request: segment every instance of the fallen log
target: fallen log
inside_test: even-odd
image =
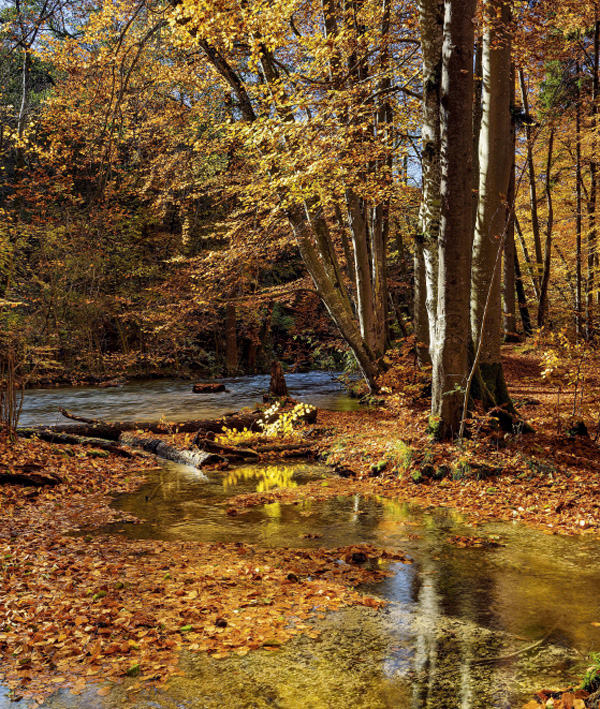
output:
[[[236,459],[259,458],[260,456],[257,450],[221,444],[209,438],[203,437],[199,434],[194,438],[193,445],[204,451],[209,452],[213,452],[222,454],[229,459],[235,458]]]
[[[104,422],[100,420],[81,416],[73,413],[63,408],[59,407],[59,411],[64,417],[89,424],[103,424]]]
[[[121,442],[129,446],[140,448],[157,456],[163,459],[195,468],[204,478],[208,480],[201,471],[200,467],[204,465],[223,462],[223,457],[215,454],[202,451],[198,449],[183,449],[166,443],[160,439],[150,438],[142,438],[134,436],[128,433],[124,433],[121,438]]]
[[[157,434],[188,433],[221,433],[224,428],[232,430],[247,430],[259,432],[261,428],[259,424],[265,417],[264,412],[258,411],[243,413],[228,414],[216,419],[202,419],[176,423],[154,422],[107,422],[102,420],[85,418],[62,409],[61,413],[68,418],[81,422],[77,424],[61,424],[30,429],[36,431],[40,430],[92,438],[97,438],[117,442],[122,433],[136,431],[146,431]],[[317,418],[317,409],[310,409],[302,419],[307,423],[314,423]],[[269,422],[276,420],[280,416],[279,412],[270,417]]]
[[[277,458],[287,459],[288,458],[305,458],[317,452],[311,448],[296,448],[290,447],[289,449],[285,449],[277,452]]]
[[[154,422],[108,422],[100,420],[86,419],[94,423],[83,422],[78,424],[61,424],[39,428],[43,430],[82,436],[101,438],[106,440],[117,441],[122,433],[136,431],[146,431],[157,434],[187,433],[206,432],[221,433],[224,427],[233,430],[240,430],[246,429],[259,431],[258,421],[264,417],[263,412],[253,412],[228,415],[215,419],[202,419],[176,423]],[[316,419],[316,410],[314,410],[313,419]],[[68,418],[76,418],[71,413]]]
[[[36,437],[41,440],[52,443],[71,445],[79,445],[96,448],[107,451],[117,456],[131,459],[135,455],[123,448],[117,443],[110,443],[105,439],[58,432],[51,429],[37,428],[17,429],[17,433],[20,437],[28,438]]]
[[[9,484],[35,487],[54,486],[63,482],[62,478],[56,473],[48,473],[38,471],[42,467],[35,464],[19,466],[19,470],[11,473],[5,472],[0,472],[0,484]]]
[[[221,383],[195,383],[192,389],[193,393],[212,393],[227,392],[225,384]]]

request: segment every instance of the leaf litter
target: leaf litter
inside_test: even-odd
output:
[[[91,459],[75,445],[66,456],[62,448],[38,441],[18,442],[12,446],[2,445],[3,463],[27,459],[59,472],[65,483],[50,489],[35,489],[6,485],[0,487],[0,634],[1,680],[16,696],[40,700],[61,687],[69,687],[72,694],[80,694],[91,681],[118,681],[134,676],[141,682],[161,682],[177,672],[180,650],[204,651],[219,659],[233,653],[240,655],[259,648],[274,650],[298,634],[319,635],[309,620],[326,612],[350,605],[383,606],[383,602],[355,591],[353,586],[388,576],[382,561],[411,561],[396,550],[382,550],[369,545],[310,550],[260,550],[244,544],[208,544],[172,541],[136,540],[87,534],[80,530],[115,521],[137,521],[109,507],[111,495],[136,489],[151,463],[145,460],[125,461],[119,458]]]

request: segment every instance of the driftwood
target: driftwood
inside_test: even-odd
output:
[[[166,443],[160,439],[150,438],[142,438],[134,436],[128,433],[124,433],[120,440],[125,444],[133,447],[140,448],[161,458],[177,463],[190,466],[199,470],[202,465],[222,462],[223,458],[213,453],[209,453],[196,449],[183,449]]]
[[[110,388],[119,387],[126,383],[125,380],[116,379],[114,380],[110,380],[102,381],[96,385],[100,388]]]
[[[18,429],[17,432],[19,436],[26,438],[36,437],[47,442],[70,445],[82,445],[105,450],[115,455],[126,458],[133,458],[134,456],[131,452],[119,446],[119,443],[110,443],[104,439],[72,434],[57,432],[52,429],[46,429],[41,428],[32,428]]]
[[[89,424],[103,424],[104,422],[98,419],[95,419],[74,414],[63,408],[59,408],[59,411],[64,417]]]
[[[221,383],[195,383],[192,389],[193,393],[212,393],[227,392],[225,384]]]

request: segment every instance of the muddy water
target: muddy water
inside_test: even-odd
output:
[[[20,426],[41,424],[67,423],[66,419],[59,414],[60,407],[85,416],[110,420],[124,420],[143,421],[158,420],[161,416],[170,421],[179,421],[215,417],[253,405],[262,400],[262,394],[269,388],[269,377],[260,375],[211,381],[224,383],[228,391],[211,394],[193,394],[192,382],[165,380],[132,382],[120,387],[104,389],[90,386],[29,390],[25,394]],[[359,403],[345,394],[335,374],[327,372],[310,372],[306,373],[287,374],[286,379],[291,396],[306,402],[326,409],[347,411],[358,409]]]
[[[242,541],[264,546],[328,546],[364,542],[404,549],[414,560],[413,565],[393,565],[394,576],[365,590],[390,601],[384,610],[356,608],[329,614],[318,623],[323,635],[319,640],[299,638],[277,651],[261,650],[240,658],[215,660],[205,655],[184,655],[181,661],[185,676],[174,679],[166,688],[127,696],[126,685],[116,688],[107,698],[98,697],[95,689],[77,698],[61,691],[46,703],[53,709],[115,709],[126,705],[142,709],[276,707],[283,709],[401,708],[406,709],[515,709],[530,699],[533,687],[562,686],[585,665],[586,655],[600,646],[600,630],[590,623],[600,621],[600,543],[588,539],[551,536],[514,524],[495,524],[473,530],[460,515],[439,509],[423,510],[381,499],[342,498],[316,503],[266,505],[236,517],[228,517],[225,506],[215,504],[236,493],[299,484],[328,474],[325,469],[309,465],[248,467],[225,473],[211,474],[209,483],[201,483],[191,470],[170,464],[154,472],[139,493],[121,496],[115,505],[144,519],[142,525],[116,525],[103,531],[135,537],[213,541]],[[451,535],[494,537],[504,545],[496,548],[458,548],[447,541]],[[542,638],[544,642],[529,652],[514,654]],[[320,534],[322,538],[308,543],[303,534]]]

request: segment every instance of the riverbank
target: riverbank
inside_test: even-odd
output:
[[[346,605],[381,606],[383,601],[352,589],[358,582],[384,580],[388,561],[407,561],[402,549],[394,548],[384,553],[372,546],[312,550],[306,555],[245,544],[217,544],[95,536],[93,529],[111,522],[127,527],[138,520],[111,507],[112,496],[138,489],[154,462],[141,456],[129,461],[81,447],[19,441],[13,445],[2,443],[2,458],[8,471],[32,463],[59,474],[65,482],[53,488],[32,489],[5,485],[0,487],[0,557],[3,561],[0,582],[2,681],[18,697],[28,697],[39,703],[56,688],[67,687],[77,696],[90,682],[128,680],[133,692],[178,674],[180,651],[207,652],[215,658],[261,649],[272,652],[294,636],[317,633],[309,621]],[[510,387],[537,427],[536,434],[504,436],[483,421],[477,434],[461,447],[432,443],[424,431],[427,413],[417,385],[409,395],[390,385],[382,408],[352,412],[319,411],[317,423],[303,430],[326,462],[342,476],[303,485],[231,496],[226,512],[242,517],[256,505],[334,500],[356,495],[367,500],[407,501],[424,507],[447,506],[461,511],[471,523],[470,530],[448,542],[461,548],[495,543],[477,532],[476,525],[493,520],[520,521],[548,533],[598,535],[600,528],[600,456],[598,446],[591,438],[555,433],[554,392],[542,383],[535,356],[507,355],[507,371],[520,376]]]
[[[138,689],[146,682],[161,682],[176,672],[180,650],[207,651],[217,658],[233,652],[241,655],[261,647],[275,649],[294,635],[316,632],[306,621],[346,605],[382,606],[381,602],[351,589],[358,583],[382,579],[386,572],[362,566],[367,558],[404,560],[402,553],[371,548],[316,550],[309,555],[256,549],[245,544],[206,544],[134,540],[93,535],[94,528],[107,523],[134,524],[137,520],[110,507],[111,496],[138,488],[153,461],[139,457],[133,462],[79,448],[19,441],[13,445],[3,444],[1,453],[8,470],[32,462],[59,473],[64,483],[52,488],[35,489],[0,485],[0,564],[0,678],[16,698],[25,697],[41,704],[46,696],[61,687],[69,687],[72,694],[80,694],[88,683],[135,677]],[[339,559],[347,559],[340,570]]]

